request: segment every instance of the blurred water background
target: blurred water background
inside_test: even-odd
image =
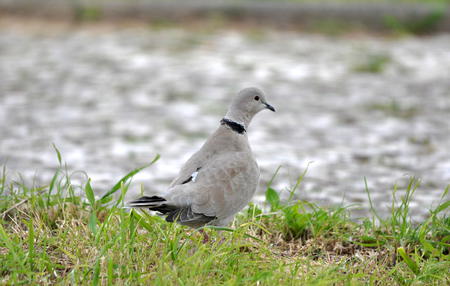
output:
[[[260,188],[255,202],[263,202],[265,185],[281,165],[272,187],[287,192],[307,167],[307,173],[296,196],[322,205],[355,204],[354,216],[367,215],[369,207],[364,182],[366,177],[376,209],[383,215],[391,204],[391,192],[396,184],[402,190],[412,175],[423,181],[411,205],[416,219],[424,219],[430,206],[437,204],[450,179],[450,34],[441,32],[422,35],[362,31],[338,31],[327,24],[322,32],[280,28],[209,21],[205,24],[187,25],[181,23],[77,22],[51,21],[4,16],[0,24],[0,163],[14,179],[41,184],[49,181],[58,164],[52,142],[59,148],[75,182],[84,183],[86,178],[81,170],[90,176],[97,194],[101,194],[129,171],[147,163],[157,154],[162,154],[159,162],[135,176],[128,198],[136,196],[142,187],[146,193],[165,189],[184,161],[197,150],[219,123],[231,98],[239,89],[249,86],[259,86],[266,92],[270,103],[276,107],[277,113],[264,112],[256,117],[249,130],[249,139],[262,172]]]

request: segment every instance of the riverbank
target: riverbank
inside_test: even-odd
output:
[[[450,31],[450,10],[447,2],[443,1],[429,2],[414,1],[398,2],[394,3],[381,1],[355,2],[335,2],[321,1],[317,2],[289,1],[171,1],[112,1],[60,1],[52,0],[36,1],[18,0],[12,1],[0,0],[0,14],[15,16],[65,20],[73,22],[100,21],[135,21],[162,24],[162,25],[188,23],[201,21],[207,25],[213,22],[224,22],[228,25],[240,24],[280,28],[293,30],[316,31],[335,29],[344,30],[363,30],[379,32],[404,32],[416,34],[425,34]]]

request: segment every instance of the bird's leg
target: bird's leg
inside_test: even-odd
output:
[[[199,231],[203,236],[203,241],[202,241],[204,244],[209,242],[209,237],[206,232],[202,229],[199,230]]]

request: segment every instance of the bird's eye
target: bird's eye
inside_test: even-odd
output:
[[[259,96],[255,96],[254,99],[254,100],[258,101],[259,100]]]

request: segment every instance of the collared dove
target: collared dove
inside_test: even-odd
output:
[[[184,164],[176,178],[172,181],[167,192],[163,195],[145,196],[128,203],[129,207],[140,208],[147,208],[165,215],[168,222],[176,222],[194,228],[199,228],[205,225],[225,226],[233,219],[234,215],[248,204],[256,191],[259,180],[260,172],[249,145],[247,134],[247,129],[254,115],[264,109],[275,110],[272,106],[267,103],[263,92],[256,88],[247,88],[240,91],[233,100],[225,116],[220,122],[218,129],[211,135],[200,149]]]

